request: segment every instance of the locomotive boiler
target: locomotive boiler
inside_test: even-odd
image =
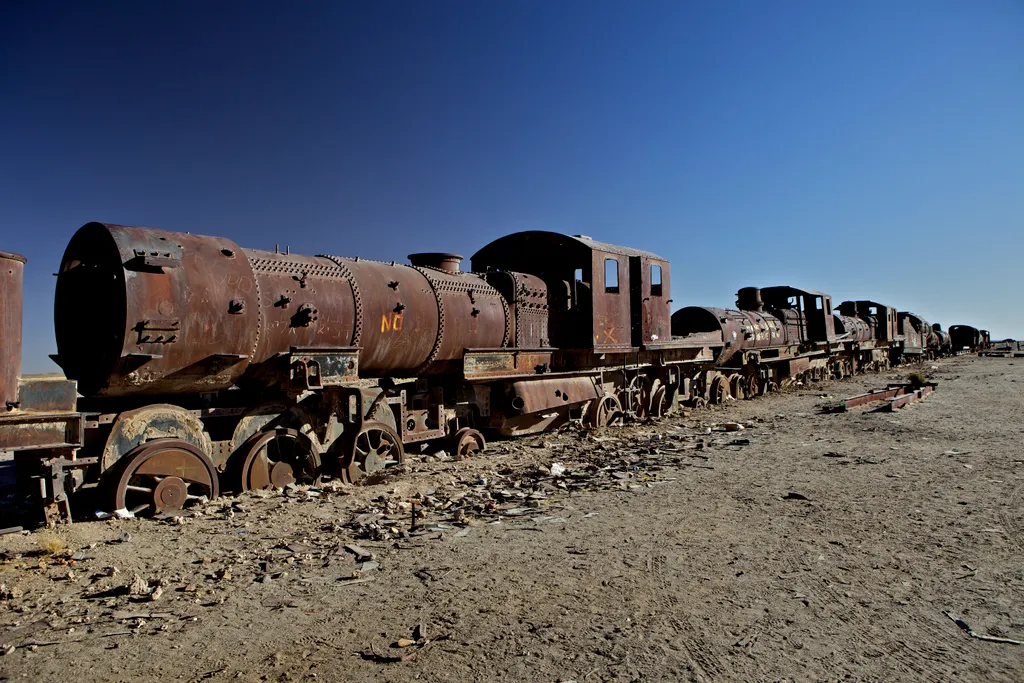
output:
[[[459,256],[447,254],[416,254],[411,266],[331,256],[305,256],[244,249],[228,239],[96,223],[81,228],[68,245],[58,275],[55,305],[56,361],[86,396],[104,397],[187,394],[279,385],[299,373],[313,386],[357,377],[416,376],[444,373],[466,348],[504,346],[515,328],[500,294],[480,276],[458,272]],[[312,361],[295,363],[301,349],[311,349]]]

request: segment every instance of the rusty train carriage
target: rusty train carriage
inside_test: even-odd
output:
[[[953,352],[958,353],[984,351],[991,347],[991,336],[988,330],[979,329],[968,325],[953,325],[948,329],[949,343]]]
[[[461,256],[447,253],[413,254],[409,265],[326,255],[312,256],[244,249],[228,239],[90,222],[72,237],[59,270],[55,305],[56,357],[66,377],[20,377],[22,257],[0,252],[4,307],[0,311],[0,450],[15,450],[21,490],[40,496],[47,521],[71,520],[71,494],[93,492],[100,508],[171,515],[192,502],[230,491],[283,486],[332,474],[354,482],[404,460],[405,448],[427,443],[465,457],[485,449],[484,431],[510,436],[540,432],[577,417],[596,428],[632,417],[659,417],[680,405],[752,397],[795,379],[837,377],[910,355],[899,320],[913,320],[917,330],[927,330],[927,354],[939,353],[943,337],[920,318],[898,318],[894,309],[871,302],[846,302],[835,312],[828,294],[786,287],[740,289],[736,310],[688,307],[671,314],[670,263],[656,254],[555,233],[530,230],[500,238],[472,255],[472,272],[460,271]]]

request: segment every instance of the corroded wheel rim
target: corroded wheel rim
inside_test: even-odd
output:
[[[745,379],[745,392],[747,397],[750,398],[764,394],[763,393],[762,386],[758,376],[755,374],[748,374]]]
[[[453,439],[454,447],[453,449],[455,457],[462,459],[476,455],[480,453],[485,449],[486,445],[483,435],[477,430],[470,428],[463,428],[456,433]]]
[[[299,482],[312,484],[318,482],[321,472],[321,461],[318,447],[309,437],[295,429],[285,428],[275,428],[255,435],[239,450],[243,458],[239,486],[242,491],[273,488],[282,488],[290,484]]]
[[[729,382],[731,395],[738,400],[746,398],[746,391],[744,379],[742,376],[737,374],[731,377]]]
[[[404,450],[399,435],[388,425],[381,422],[366,422],[351,441],[347,455],[342,463],[341,472],[343,480],[349,483],[357,483],[369,475],[379,472],[387,468],[404,463]]]
[[[621,424],[623,420],[623,414],[621,404],[616,396],[612,394],[607,394],[602,397],[595,400],[590,409],[589,418],[589,423],[592,428],[601,428],[609,426]]]
[[[647,406],[650,395],[650,382],[645,376],[638,374],[631,378],[627,385],[620,392],[620,408],[624,413],[632,415],[636,419],[644,419],[648,416]]]
[[[112,503],[115,509],[124,509],[138,516],[177,512],[204,499],[213,499],[219,495],[219,483],[215,467],[209,457],[193,445],[180,439],[162,438],[143,443],[128,453],[114,470],[116,478]]]
[[[648,409],[649,416],[653,418],[659,418],[665,415],[667,411],[667,388],[663,385],[659,385],[653,389]]]
[[[713,379],[709,390],[709,402],[713,404],[722,404],[730,394],[727,380],[723,376],[719,375]]]

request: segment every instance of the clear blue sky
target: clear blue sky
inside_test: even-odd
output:
[[[837,300],[871,297],[948,325],[965,322],[989,328],[995,337],[1024,336],[1018,266],[1024,249],[1024,4],[1011,1],[834,2],[530,1],[323,2],[7,2],[0,11],[0,249],[26,254],[25,371],[51,370],[53,274],[73,230],[92,219],[227,236],[244,246],[391,259],[426,250],[471,253],[497,236],[522,229],[549,229],[647,249],[672,259],[674,305],[732,305],[739,286],[789,284],[827,291]]]

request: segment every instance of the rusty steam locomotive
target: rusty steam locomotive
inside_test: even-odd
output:
[[[500,238],[472,255],[472,273],[460,270],[461,256],[447,253],[412,254],[407,264],[325,255],[312,256],[244,249],[228,239],[90,222],[71,239],[59,269],[55,301],[56,356],[65,376],[20,376],[22,257],[0,251],[0,450],[14,450],[20,489],[41,498],[47,521],[70,520],[72,494],[95,494],[102,509],[171,515],[195,501],[232,491],[285,486],[331,474],[353,483],[404,460],[407,448],[442,447],[463,458],[485,449],[484,433],[510,436],[540,432],[578,418],[593,427],[671,413],[680,405],[753,397],[793,380],[835,377],[982,344],[986,332],[955,325],[949,335],[917,316],[871,301],[844,302],[835,310],[828,294],[786,287],[742,288],[735,310],[686,306],[671,314],[669,261],[648,252],[550,232],[528,231]]]

